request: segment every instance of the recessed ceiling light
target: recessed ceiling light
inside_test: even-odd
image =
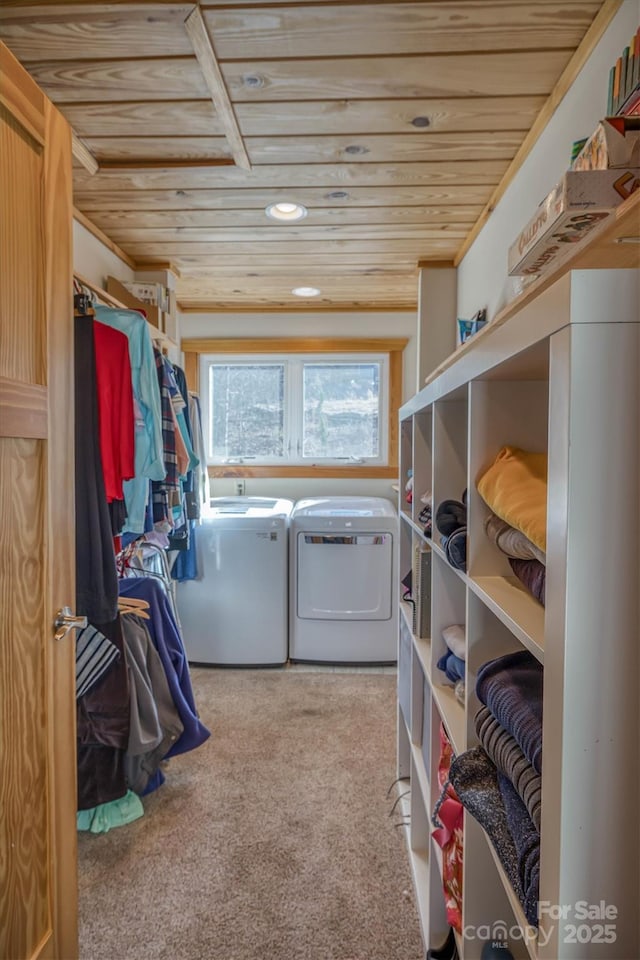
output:
[[[268,205],[265,210],[266,215],[272,219],[285,222],[294,222],[302,219],[306,217],[308,212],[307,208],[300,204],[289,202],[279,202]]]
[[[319,288],[303,286],[292,289],[292,294],[302,297],[313,297],[317,296],[322,292]]]

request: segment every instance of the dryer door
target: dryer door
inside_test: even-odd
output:
[[[297,534],[297,617],[304,619],[357,620],[386,620],[392,617],[392,574],[393,538],[391,533],[346,533],[342,534],[304,531]]]

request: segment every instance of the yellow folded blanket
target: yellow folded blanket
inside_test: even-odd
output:
[[[528,452],[514,447],[506,446],[498,454],[494,462],[477,482],[477,491],[493,512],[506,522],[520,531],[542,550],[546,550],[547,474],[547,454]]]

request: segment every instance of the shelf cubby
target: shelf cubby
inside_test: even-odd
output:
[[[400,429],[400,465],[399,488],[399,512],[410,518],[412,517],[412,505],[407,503],[406,494],[406,485],[413,467],[413,418],[409,417],[401,422]]]
[[[526,353],[517,359],[518,367],[526,378],[521,380],[499,379],[499,372],[505,377],[513,376],[513,364],[502,371],[489,371],[486,379],[474,380],[470,385],[470,417],[469,421],[470,481],[468,509],[467,573],[470,587],[534,655],[543,658],[545,622],[544,608],[526,589],[514,574],[507,557],[485,534],[485,521],[492,512],[477,492],[476,483],[493,461],[501,448],[507,445],[534,452],[546,452],[548,448],[549,394],[548,348],[543,351],[538,348],[528,363]]]
[[[409,839],[410,857],[416,892],[416,900],[424,939],[429,936],[429,898],[431,843],[430,838],[431,826],[429,820],[427,805],[429,794],[429,787],[419,751],[415,751],[412,755],[410,807],[410,835]]]
[[[398,701],[397,714],[397,762],[396,775],[398,779],[405,780],[409,780],[411,769],[411,747],[409,734],[403,714]]]
[[[432,494],[432,473],[433,421],[432,410],[429,408],[414,415],[413,420],[413,472],[414,483],[412,508],[412,516],[414,523],[418,524],[423,533],[424,527],[419,521],[419,515],[425,505],[422,501],[423,496]]]
[[[481,705],[475,693],[477,674],[481,667],[489,661],[523,649],[522,645],[517,638],[480,598],[471,593],[468,598],[467,615],[467,673],[466,696],[467,730],[467,747],[475,746],[478,741],[475,730],[475,717]]]
[[[438,534],[435,525],[435,516],[438,505],[445,499],[461,500],[468,483],[467,468],[468,407],[467,388],[463,387],[442,399],[436,400],[434,407],[434,424],[433,435],[434,453],[433,490],[434,540]]]
[[[540,899],[551,904],[612,903],[617,910],[615,943],[569,943],[564,926],[542,915],[537,937],[483,827],[466,811],[463,902],[465,937],[457,941],[461,960],[481,960],[482,943],[472,931],[505,921],[509,949],[518,960],[611,960],[638,954],[637,905],[639,901],[636,768],[629,759],[637,756],[640,701],[637,696],[640,503],[637,496],[640,455],[640,323],[637,306],[640,295],[640,270],[576,270],[524,297],[441,365],[399,413],[410,437],[417,499],[433,484],[434,538],[426,538],[417,521],[417,502],[401,523],[408,562],[424,544],[431,552],[431,620],[428,638],[416,638],[414,618],[402,614],[413,644],[411,737],[399,709],[399,764],[414,769],[413,816],[422,795],[425,804],[417,821],[421,835],[439,797],[440,724],[444,727],[457,755],[479,744],[474,722],[479,705],[475,690],[478,671],[489,659],[526,649],[544,666],[542,809],[540,836]],[[548,455],[546,542],[540,541],[548,571],[544,607],[518,581],[507,558],[484,532],[490,509],[477,492],[476,483],[505,445]],[[458,571],[448,563],[434,519],[439,502],[460,499],[467,489],[467,568]],[[425,867],[429,876],[428,918],[421,913],[426,948],[440,946],[448,932],[440,869],[442,857],[431,835]],[[464,705],[436,664],[446,649],[441,631],[452,624],[464,625],[466,674]],[[631,787],[616,794],[616,813],[625,830],[610,832],[600,827],[610,813],[610,785],[618,782],[623,769]],[[610,563],[603,562],[602,544],[606,544]]]
[[[464,823],[463,925],[464,937],[463,952],[464,960],[480,960],[484,942],[489,939],[505,943],[516,960],[537,960],[537,936],[535,928],[528,924],[521,905],[503,868],[489,837],[473,817],[465,812]],[[490,937],[486,938],[483,933],[491,931]]]
[[[438,661],[447,649],[442,633],[443,629],[456,623],[464,626],[466,619],[466,591],[464,581],[457,576],[457,572],[440,555],[434,554],[432,569],[432,598],[431,672],[432,694],[456,752],[460,752],[465,749],[466,737],[464,707],[456,698],[453,686],[447,678],[444,672],[437,667]]]
[[[422,744],[423,716],[425,687],[425,675],[416,652],[415,647],[413,647],[412,656],[413,654],[411,685],[411,739],[413,744],[419,748]]]
[[[399,630],[399,640],[397,672],[398,701],[405,725],[411,737],[412,707],[412,660],[413,654],[412,633],[405,619],[401,616]]]

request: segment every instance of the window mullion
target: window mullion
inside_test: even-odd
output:
[[[290,356],[288,363],[289,378],[288,401],[289,424],[288,428],[289,444],[289,457],[292,462],[298,463],[302,462],[301,450],[302,434],[302,366],[300,358],[296,356]]]

